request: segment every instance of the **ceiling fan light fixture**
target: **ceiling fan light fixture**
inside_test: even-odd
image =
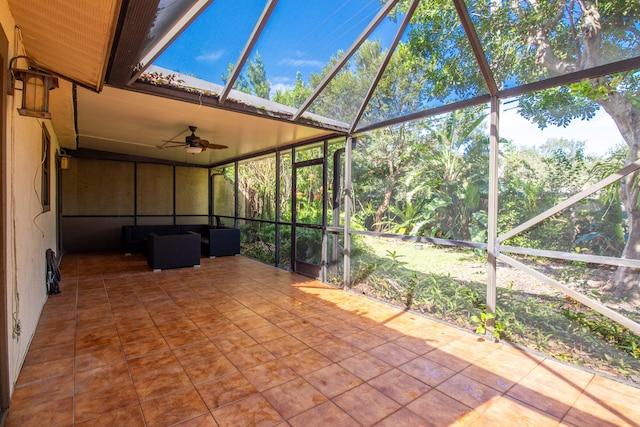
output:
[[[201,146],[192,146],[190,145],[186,147],[186,152],[190,154],[197,154],[202,152],[203,150]]]

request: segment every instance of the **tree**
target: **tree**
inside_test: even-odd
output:
[[[479,2],[470,12],[477,32],[481,39],[492,71],[499,86],[530,83],[552,76],[586,69],[637,55],[640,39],[636,25],[640,16],[640,2],[623,0],[525,0],[513,2],[495,0]],[[612,117],[629,148],[629,161],[637,161],[640,141],[640,73],[636,71],[619,75],[605,76],[521,97],[519,113],[537,123],[542,128],[549,124],[565,126],[574,118],[591,118],[600,107]],[[433,66],[427,73],[434,82],[433,98],[445,101],[456,97],[488,92],[480,74],[451,2],[442,0],[421,3],[413,19],[414,25],[408,42],[412,52],[417,58],[427,58]],[[620,188],[621,196],[629,222],[628,242],[621,257],[640,259],[640,219],[638,173],[623,178]],[[626,267],[619,267],[615,279],[615,292],[619,297],[637,292],[640,271]]]
[[[269,99],[270,93],[270,83],[267,77],[262,59],[258,52],[256,52],[255,56],[250,60],[247,63],[245,67],[247,70],[247,75],[244,74],[244,69],[238,76],[234,85],[234,89],[243,92],[255,95],[265,99]],[[221,76],[222,82],[226,84],[230,75],[234,69],[234,64],[230,63],[227,68],[226,73]]]
[[[312,93],[312,89],[305,82],[300,71],[296,72],[296,80],[293,88],[287,91],[277,90],[273,98],[273,101],[286,105],[298,108],[307,98]]]
[[[249,85],[251,89],[251,93],[268,100],[270,97],[270,83],[267,78],[262,59],[257,51],[254,58],[247,63],[248,68],[247,72]]]

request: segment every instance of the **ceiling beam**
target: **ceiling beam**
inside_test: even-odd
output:
[[[421,111],[398,117],[359,127],[354,132],[354,134],[362,133],[389,126],[392,126],[433,116],[446,113],[465,108],[487,103],[491,100],[491,95],[485,94],[473,98],[444,105],[430,109]]]
[[[336,63],[330,72],[323,78],[314,91],[302,104],[292,118],[293,121],[298,120],[313,101],[318,97],[320,93],[329,83],[357,50],[366,40],[378,25],[389,13],[393,7],[397,4],[399,0],[389,0],[368,25],[352,45]]]
[[[279,0],[269,0],[257,22],[239,58],[236,62],[235,66],[224,87],[222,92],[219,97],[219,102],[220,104],[224,103],[228,96],[230,91],[234,85],[260,36]]]
[[[350,134],[353,133],[361,118],[370,100],[392,57],[394,52],[402,37],[410,21],[415,10],[421,0],[413,0],[408,9],[402,22],[400,27],[397,31],[394,39],[386,54],[380,67],[379,68],[377,73],[370,86],[366,95],[350,128]]]
[[[105,81],[111,86],[122,88],[128,83],[137,65],[139,56],[149,31],[154,21],[160,0],[124,0],[121,9],[117,28],[112,47],[112,51]]]
[[[213,1],[214,0],[196,0],[186,11],[179,16],[174,17],[174,20],[171,25],[158,39],[151,47],[147,48],[145,52],[139,51],[138,55],[143,54],[143,56],[136,61],[136,67],[127,84],[132,84],[144,71],[154,61]],[[150,30],[148,30],[144,32],[145,38],[145,42]]]
[[[455,6],[460,20],[477,62],[491,96],[496,96],[498,92],[498,87],[488,62],[477,33],[473,24],[466,6],[464,0],[452,0]]]

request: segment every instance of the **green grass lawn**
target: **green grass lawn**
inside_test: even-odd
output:
[[[411,242],[358,235],[354,241],[352,273],[353,290],[401,306],[438,318],[467,329],[475,330],[482,325],[482,315],[486,310],[487,263],[485,258],[468,249],[443,247],[427,244],[418,247]],[[496,322],[501,338],[548,354],[559,359],[606,372],[640,384],[640,338],[625,328],[556,291],[538,283],[525,273],[503,266],[498,270],[498,306]],[[544,261],[536,260],[537,267],[544,267]]]

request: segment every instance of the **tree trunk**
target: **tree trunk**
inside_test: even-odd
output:
[[[383,201],[376,211],[375,218],[375,226],[374,230],[377,232],[382,232],[382,222],[384,213],[387,211],[390,203],[393,192],[393,186],[387,186],[384,194]]]
[[[529,41],[536,46],[536,65],[560,73],[595,67],[601,65],[602,41],[600,16],[597,3],[587,0],[580,3],[584,15],[581,23],[582,49],[576,52],[579,60],[577,64],[564,61],[556,56],[548,39],[549,27],[539,28],[532,31]],[[640,142],[640,111],[632,105],[623,93],[617,92],[615,87],[610,85],[607,76],[590,80],[593,89],[607,88],[607,96],[599,96],[595,101],[612,117],[629,148],[629,161],[637,161]],[[628,238],[621,258],[640,259],[640,218],[638,182],[637,181],[638,173],[634,173],[622,178],[620,188],[621,198],[628,216],[629,228]],[[640,270],[627,267],[618,267],[611,290],[615,296],[633,299],[640,299],[638,292],[638,284],[640,280]],[[558,12],[556,19],[562,16],[563,2],[558,2]]]
[[[634,161],[638,159],[638,151],[640,144],[640,113],[621,93],[613,92],[607,98],[598,100],[599,105],[612,117],[629,148],[629,160]],[[638,206],[640,192],[637,179],[639,174],[635,172],[621,179],[620,191],[622,200],[628,219],[629,228],[627,241],[621,257],[627,259],[640,259],[640,210]],[[625,297],[633,301],[640,298],[638,294],[638,285],[640,281],[640,269],[620,266],[616,271],[611,289],[614,295],[620,298]]]

